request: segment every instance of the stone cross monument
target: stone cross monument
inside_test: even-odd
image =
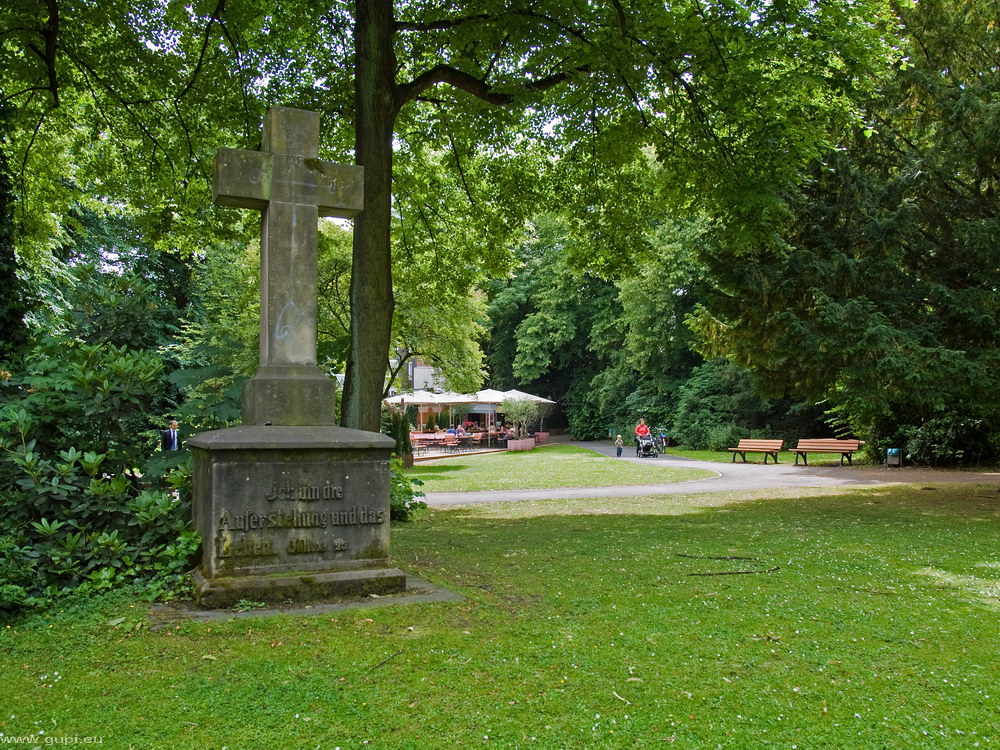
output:
[[[329,163],[318,158],[320,115],[314,112],[274,107],[266,114],[261,151],[222,148],[215,157],[213,199],[217,205],[262,210],[261,268],[260,361],[256,375],[245,385],[242,416],[244,424],[305,425],[334,424],[334,384],[316,364],[317,282],[316,234],[318,216],[352,218],[363,209],[363,168]]]
[[[195,524],[202,538],[202,563],[195,577],[195,595],[203,606],[224,607],[245,599],[274,602],[397,592],[405,588],[405,574],[387,566],[389,546],[389,457],[395,442],[384,435],[334,426],[334,384],[316,364],[317,288],[316,236],[318,216],[352,217],[362,210],[362,169],[318,160],[319,114],[275,107],[266,114],[262,150],[219,149],[214,166],[214,200],[218,205],[262,210],[260,358],[258,373],[244,386],[242,426],[198,434],[187,441],[194,455],[193,504]]]

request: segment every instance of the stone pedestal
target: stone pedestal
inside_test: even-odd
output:
[[[244,426],[198,434],[187,440],[194,456],[193,499],[195,525],[203,540],[202,564],[195,592],[202,607],[227,606],[242,599],[279,603],[284,600],[401,591],[405,586],[405,574],[386,567],[389,550],[389,457],[395,441],[384,435],[330,426]]]
[[[330,378],[326,377],[319,367],[314,365],[295,367],[260,367],[255,375],[245,383],[242,398],[242,420],[245,425],[287,425],[310,426],[335,424],[335,382]]]

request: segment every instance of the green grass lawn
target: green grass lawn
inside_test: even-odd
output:
[[[400,567],[464,594],[465,601],[345,611],[334,615],[237,619],[213,624],[184,623],[149,631],[145,605],[121,596],[0,628],[0,733],[13,738],[44,730],[49,737],[103,737],[104,748],[432,748],[477,747],[528,748],[968,748],[1000,745],[1000,550],[1000,498],[993,484],[865,489],[769,499],[724,495],[496,504],[470,510],[426,511],[413,523],[393,527],[393,554]]]
[[[669,455],[705,461],[730,462],[732,459],[732,453],[728,451],[695,450],[682,447],[668,447],[664,454]],[[762,461],[762,454],[750,454],[750,458],[753,459],[759,455]]]
[[[425,483],[421,489],[427,492],[450,492],[539,488],[544,489],[567,487],[603,487],[676,482],[715,476],[715,472],[698,468],[680,469],[621,460],[566,444],[540,446],[533,451],[472,455],[417,463],[407,473]]]
[[[695,450],[682,447],[671,447],[666,449],[666,455],[681,457],[704,461],[727,462],[733,462],[733,452],[727,451]],[[826,454],[813,452],[808,455],[809,466],[828,466],[840,464],[840,454]],[[784,450],[778,453],[780,463],[795,464],[795,454],[788,450]],[[853,455],[852,460],[855,465],[870,464],[862,451]],[[764,463],[764,454],[748,452],[747,456],[748,462]],[[741,459],[737,458],[735,462],[740,463]]]

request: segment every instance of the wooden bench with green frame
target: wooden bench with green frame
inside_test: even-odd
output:
[[[773,457],[775,463],[778,464],[778,452],[783,449],[784,440],[758,439],[740,439],[737,447],[727,449],[732,452],[732,462],[735,462],[736,456],[740,455],[744,463],[746,463],[746,452],[758,452],[764,454],[764,462],[766,465],[769,457]]]
[[[800,439],[796,447],[791,449],[795,454],[795,464],[798,465],[800,455],[803,460],[804,464],[808,466],[807,453],[840,453],[840,465],[843,465],[845,457],[850,466],[852,462],[852,454],[862,446],[865,442],[855,439]]]

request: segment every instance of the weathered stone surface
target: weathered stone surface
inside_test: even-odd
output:
[[[317,284],[316,236],[318,215],[348,217],[356,215],[363,207],[363,170],[359,167],[332,164],[318,159],[319,113],[276,107],[266,114],[262,152],[220,148],[215,160],[213,174],[213,201],[219,205],[262,210],[261,270],[260,369],[245,387],[243,420],[244,424],[334,425],[334,384],[320,385],[326,377],[316,364]]]
[[[194,455],[193,500],[195,525],[203,540],[202,571],[206,578],[249,576],[294,572],[379,568],[386,566],[389,550],[389,457],[395,441],[383,435],[337,427],[277,427],[245,426],[197,434],[188,441]]]
[[[194,585],[196,602],[201,606],[211,609],[230,607],[244,600],[269,604],[280,604],[290,601],[300,602],[325,601],[336,598],[394,594],[406,590],[406,575],[396,568],[357,571],[349,571],[294,575],[207,579],[199,573],[195,574]]]
[[[317,207],[318,216],[351,218],[361,212],[363,195],[361,178],[364,168],[348,165],[341,165],[299,155],[286,155],[240,149],[222,148],[217,152],[213,165],[213,201],[220,206],[264,210],[271,201],[312,205]]]
[[[316,363],[317,274],[316,243],[318,214],[351,217],[362,207],[362,170],[318,161],[319,114],[273,107],[266,116],[262,152],[221,149],[215,161],[214,200],[220,205],[262,209],[260,367],[243,391],[243,426],[198,434],[187,440],[194,456],[193,494],[194,522],[203,542],[197,592],[203,606],[228,606],[242,599],[270,602],[401,591],[405,586],[405,575],[389,568],[390,490],[389,460],[394,441],[384,435],[334,427],[334,384]]]
[[[280,369],[272,368],[260,368],[255,376],[245,384],[242,396],[242,420],[245,424],[262,425],[310,426],[335,424],[335,382],[323,374],[318,367],[285,367]]]

